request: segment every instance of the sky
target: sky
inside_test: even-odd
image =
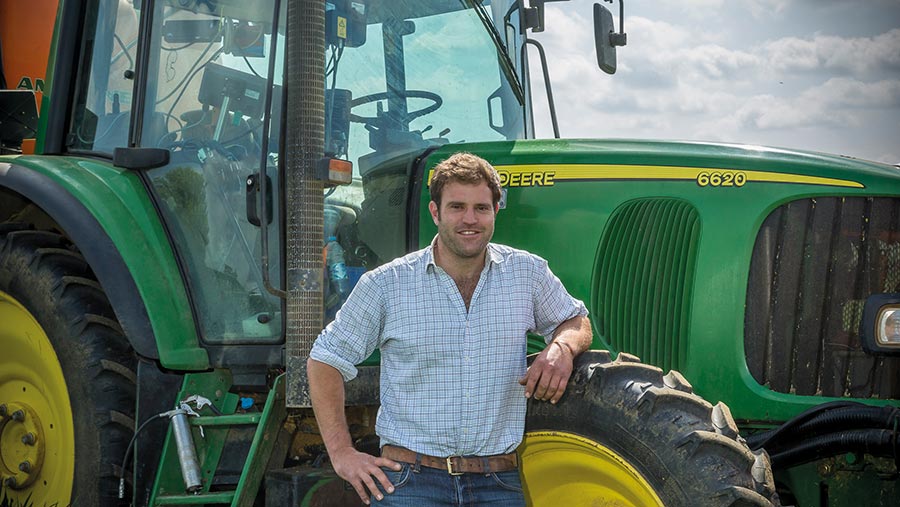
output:
[[[673,139],[746,143],[825,152],[896,164],[900,163],[900,0],[630,0],[625,3],[625,29],[629,43],[617,50],[618,71],[611,76],[598,69],[593,39],[592,0],[546,3],[545,32],[530,35],[542,43],[546,51],[561,137]],[[537,138],[549,138],[553,135],[537,52],[529,48]],[[612,11],[618,28],[619,4],[601,3]]]

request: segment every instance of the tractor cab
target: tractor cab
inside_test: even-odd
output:
[[[274,294],[282,287],[283,215],[279,201],[284,178],[284,104],[302,77],[285,75],[287,1],[269,0],[255,2],[186,0],[139,3],[98,0],[88,3],[87,22],[75,78],[76,90],[64,143],[66,152],[108,156],[128,146],[128,154],[158,154],[160,162],[134,160],[156,203],[182,267],[202,341],[211,346],[244,343],[280,343],[283,339],[282,300]],[[520,139],[532,135],[526,89],[522,86],[521,44],[517,2],[342,0],[325,3],[325,156],[352,162],[352,182],[325,190],[325,239],[342,245],[347,283],[325,289],[325,313],[332,316],[360,273],[406,252],[412,240],[407,229],[407,202],[413,175],[412,162],[429,149],[453,142]]]

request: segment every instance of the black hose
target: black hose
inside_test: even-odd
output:
[[[782,452],[770,455],[773,468],[778,469],[788,468],[822,458],[850,452],[865,453],[875,456],[896,458],[899,454],[894,430],[880,430],[867,429],[863,430],[852,430],[809,438]]]
[[[792,447],[797,440],[808,436],[826,434],[855,429],[891,429],[900,419],[900,410],[896,407],[880,407],[851,405],[835,407],[829,410],[817,412],[805,421],[797,422],[786,428],[787,424],[778,429],[753,435],[747,438],[748,445],[755,450],[765,446],[770,453],[777,452],[780,447]]]
[[[788,434],[793,431],[795,427],[809,420],[826,411],[846,407],[864,407],[868,406],[858,402],[846,401],[835,401],[814,406],[792,418],[780,426],[772,430],[754,435],[752,435],[746,439],[749,447],[753,450],[757,450],[763,447],[767,447],[769,443],[779,440],[783,435]]]
[[[125,487],[125,475],[128,463],[129,457],[137,439],[142,430],[152,422],[158,420],[162,419],[164,414],[155,414],[150,417],[139,426],[133,435],[127,447],[120,471],[119,484],[119,500],[124,499]]]

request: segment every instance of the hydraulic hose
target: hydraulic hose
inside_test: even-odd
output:
[[[900,419],[900,410],[896,407],[876,407],[853,404],[848,406],[839,406],[823,411],[818,411],[805,420],[790,422],[776,429],[747,437],[747,442],[751,449],[756,450],[761,447],[765,447],[770,453],[777,452],[780,447],[792,447],[793,443],[803,439],[807,436],[824,434],[855,429],[893,429]]]
[[[845,431],[811,438],[805,440],[782,452],[770,455],[773,468],[778,469],[787,468],[830,456],[851,452],[866,453],[874,456],[887,457],[893,457],[896,463],[898,456],[898,447],[897,436],[894,430],[880,430],[867,429]]]

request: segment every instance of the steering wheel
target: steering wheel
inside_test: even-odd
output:
[[[421,116],[432,113],[442,105],[443,99],[437,94],[432,92],[419,90],[403,90],[391,94],[391,96],[399,96],[406,99],[413,98],[431,100],[433,103],[419,110],[407,113],[406,120],[411,121]],[[353,99],[350,104],[351,109],[368,103],[389,99],[389,92],[378,92]],[[357,115],[350,113],[350,121],[369,124],[378,122],[381,119],[377,117],[366,117]]]

